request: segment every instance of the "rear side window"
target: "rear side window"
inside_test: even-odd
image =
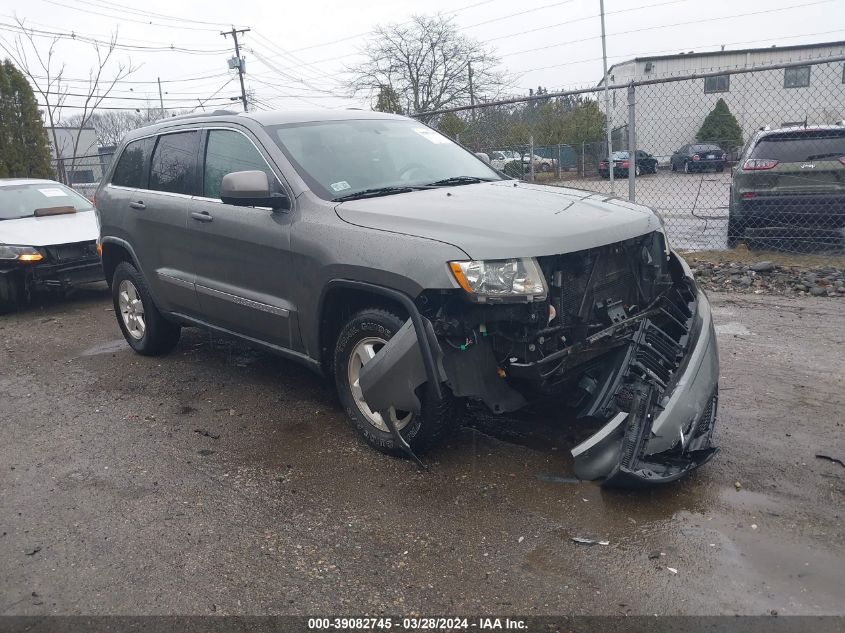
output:
[[[149,189],[160,191],[190,195],[196,194],[196,163],[199,135],[198,131],[192,131],[161,135],[158,140],[152,158]]]
[[[774,160],[781,162],[801,162],[817,160],[836,160],[845,156],[845,128],[841,131],[833,130],[814,130],[770,135],[762,138],[752,150],[750,157]]]
[[[128,143],[119,159],[112,176],[111,184],[121,186],[136,188],[146,188],[146,168],[154,140],[153,138],[145,138]]]
[[[203,195],[210,198],[220,198],[220,193],[222,178],[227,174],[232,172],[258,170],[266,172],[272,191],[280,193],[281,189],[274,174],[263,157],[249,139],[239,132],[228,130],[209,130],[205,156]]]

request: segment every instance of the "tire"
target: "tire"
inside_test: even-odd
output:
[[[405,456],[404,451],[394,443],[393,438],[381,416],[370,411],[360,394],[356,397],[353,384],[355,365],[359,370],[362,363],[356,352],[371,344],[376,351],[400,329],[405,321],[387,309],[369,308],[356,313],[342,328],[335,348],[333,367],[338,395],[349,421],[365,442],[380,452],[396,456]],[[439,443],[458,425],[457,400],[448,391],[440,401],[426,383],[421,388],[422,414],[397,411],[393,419],[396,427],[415,453],[421,454]]]
[[[689,164],[689,161],[685,161],[684,164],[684,168],[683,170],[685,174],[689,174],[693,172]]]
[[[744,239],[744,232],[746,227],[746,223],[738,219],[729,212],[727,235],[727,245],[730,249],[736,247],[737,243]]]
[[[15,312],[19,310],[21,306],[23,297],[23,292],[20,282],[15,274],[11,273],[0,274],[0,314],[6,314]]]
[[[677,170],[674,161],[670,161],[670,168],[672,172],[676,172]]]
[[[119,326],[127,342],[137,353],[148,356],[154,356],[167,354],[174,349],[180,337],[181,327],[165,319],[161,314],[152,299],[142,275],[133,265],[127,262],[121,262],[116,268],[113,276],[111,288],[115,313]]]
[[[724,171],[724,167],[717,167],[716,170],[717,173],[723,173]]]
[[[640,166],[636,164],[635,169],[635,176],[637,177],[641,176],[642,171]]]

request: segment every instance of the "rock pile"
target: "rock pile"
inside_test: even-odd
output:
[[[703,260],[696,260],[694,256],[688,256],[687,260],[699,284],[707,290],[734,292],[747,292],[759,294],[802,295],[837,297],[845,298],[845,268],[825,266],[809,267],[776,265],[770,261],[762,261],[750,264],[731,262],[714,262]]]

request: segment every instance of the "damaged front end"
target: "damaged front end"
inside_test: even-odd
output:
[[[427,379],[445,383],[454,395],[483,403],[493,415],[515,411],[530,404],[549,401],[566,408],[579,420],[601,429],[572,450],[576,475],[583,479],[604,479],[604,485],[632,487],[671,481],[709,460],[718,450],[711,445],[718,398],[718,356],[709,303],[696,286],[684,261],[668,250],[660,231],[620,242],[572,253],[536,258],[548,289],[543,298],[519,302],[469,301],[464,290],[424,292],[416,301],[427,335],[418,338],[410,321],[362,370],[361,386],[368,403],[379,409],[400,404],[402,409],[419,411],[418,389]],[[419,344],[429,344],[435,367],[430,371],[422,365]]]

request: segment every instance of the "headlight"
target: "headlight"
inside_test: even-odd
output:
[[[13,246],[0,244],[0,260],[14,260],[24,262],[37,262],[43,260],[43,255],[35,248],[27,246]]]
[[[529,301],[546,299],[547,287],[538,263],[534,258],[521,258],[519,259],[476,261],[457,261],[449,263],[451,271],[459,285],[476,301],[482,302],[493,301]]]

